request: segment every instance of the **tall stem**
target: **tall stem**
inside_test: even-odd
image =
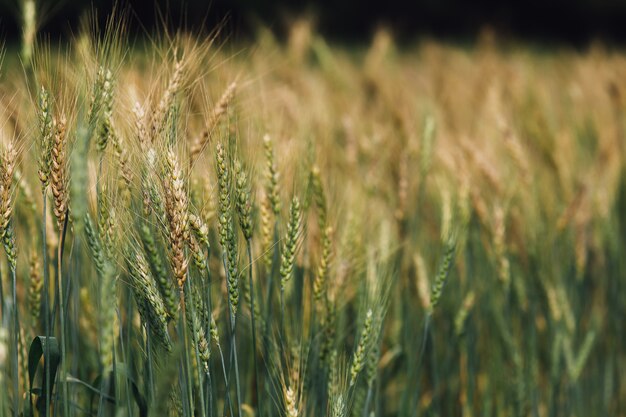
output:
[[[149,404],[152,404],[155,398],[154,380],[154,376],[152,366],[153,359],[151,343],[150,342],[150,323],[146,321],[145,328],[145,333],[146,359],[146,369],[148,385],[147,395]]]
[[[271,306],[272,296],[272,292],[274,280],[275,270],[278,264],[278,224],[276,221],[274,225],[273,240],[273,252],[269,278],[268,281],[268,285],[266,294],[265,315],[265,325],[264,334],[268,335],[267,328],[271,319],[272,310]]]
[[[211,334],[211,321],[212,313],[211,290],[211,277],[209,265],[210,255],[210,247],[208,243],[206,250],[207,253],[205,262],[207,274],[206,289],[206,297],[207,309],[209,314],[209,318],[206,324],[206,334],[209,339],[209,352],[211,352],[211,346],[210,342]],[[208,398],[207,407],[209,416],[213,415],[212,383],[211,378],[211,368],[207,375],[207,380],[208,384],[207,388],[208,392]],[[230,399],[227,391],[227,400],[230,405]],[[232,414],[232,405],[231,407],[231,416]],[[210,362],[209,364],[210,368],[211,366]],[[223,362],[223,355],[222,360]]]
[[[241,416],[241,396],[239,374],[238,359],[236,343],[236,317],[229,299],[228,305],[229,315],[229,321],[231,333],[231,360],[229,365],[229,369],[232,363],[232,359],[234,356],[235,376],[238,409],[238,415]],[[225,251],[223,254],[223,262],[226,273],[227,290],[230,294],[229,271]]]
[[[362,416],[364,417],[368,417],[369,405],[371,401],[372,393],[373,389],[373,385],[369,383],[368,388],[367,395],[363,411]]]
[[[232,401],[230,395],[229,388],[229,380],[226,369],[224,355],[218,340],[216,343],[219,353],[223,372],[224,380],[226,388],[226,401],[224,405],[224,416],[227,404],[228,405],[231,417],[234,415],[232,407]],[[206,260],[207,274],[207,306],[209,313],[209,322],[207,325],[207,334],[210,335],[211,333],[210,329],[211,325],[212,312],[211,291],[211,284],[209,264],[210,254],[210,248],[211,247],[207,246],[207,256]]]
[[[194,351],[196,363],[198,367],[198,388],[200,404],[200,413],[201,417],[206,417],[205,400],[203,384],[203,372],[200,370],[202,367],[197,339],[194,345]],[[191,322],[196,324],[197,313],[195,308],[193,299],[190,304]],[[188,278],[185,284],[187,287],[188,294],[193,297],[191,291],[191,278],[188,272]],[[206,372],[208,376],[208,369],[205,369]],[[192,331],[196,331],[193,328]]]
[[[16,268],[15,259],[10,260],[10,268],[12,284],[13,323],[13,353],[12,357],[13,377],[14,382],[13,387],[13,413],[14,417],[19,417],[19,368],[18,364],[19,346],[19,328],[18,309],[16,291],[17,293],[16,282]]]
[[[50,338],[50,329],[51,325],[50,321],[49,294],[50,287],[49,284],[49,274],[47,258],[47,240],[46,235],[47,221],[47,208],[46,187],[42,191],[43,204],[42,217],[42,248],[43,270],[43,305],[45,318],[44,319],[44,331],[46,339],[45,348],[44,367],[45,393],[44,391],[45,403],[44,417],[48,417],[50,409],[50,398],[51,394],[50,389]]]
[[[65,328],[65,305],[63,293],[62,268],[62,262],[68,218],[68,213],[66,213],[64,222],[59,233],[59,243],[57,257],[57,279],[59,303],[60,331],[61,347],[61,375],[60,382],[62,382],[63,404],[64,415],[65,417],[69,416],[69,399],[66,381],[66,351]]]
[[[227,404],[230,412],[230,416],[234,416],[232,405],[232,401],[230,397],[229,386],[229,379],[227,374],[223,352],[219,343],[217,343],[217,346],[220,356],[222,367],[226,388],[226,402],[224,406],[224,410],[223,414],[226,415],[225,410]]]
[[[249,264],[249,272],[248,276],[249,282],[251,305],[250,304],[251,312],[252,341],[253,349],[253,357],[255,380],[255,384],[257,393],[260,387],[258,376],[259,370],[258,372],[256,334],[255,309],[255,294],[252,276],[252,255],[251,240],[247,238],[247,249]],[[261,396],[257,395],[257,407],[259,411],[259,416],[262,416]]]
[[[183,394],[187,392],[187,396],[186,400],[188,404],[189,415],[192,416],[194,407],[193,404],[192,384],[190,372],[188,341],[188,337],[186,325],[186,308],[184,296],[184,290],[182,286],[179,289],[181,309],[181,315],[180,324],[183,337],[183,373],[185,380],[186,390],[183,390]]]
[[[0,313],[2,313],[2,317],[4,317],[5,311],[5,303],[3,286],[2,279],[2,269],[0,264]]]
[[[272,316],[272,297],[275,271],[278,264],[278,222],[275,221],[273,229],[273,241],[272,239],[273,250],[272,259],[269,273],[267,289],[266,292],[264,321],[263,332],[263,357],[269,357],[270,348],[268,327]],[[270,380],[271,376],[269,367],[265,366],[265,376],[266,380]],[[266,384],[266,390],[269,390],[268,386]],[[267,394],[272,394],[268,392]]]

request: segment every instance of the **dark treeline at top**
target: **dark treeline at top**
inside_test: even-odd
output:
[[[269,26],[280,35],[291,19],[300,15],[314,16],[317,30],[331,39],[350,42],[368,40],[375,29],[382,25],[390,28],[399,39],[408,40],[422,35],[462,39],[474,37],[485,26],[492,27],[499,33],[513,38],[538,42],[562,43],[579,46],[597,38],[616,44],[626,44],[626,0],[531,0],[521,1],[475,0],[470,2],[463,0],[387,0],[379,1],[345,0],[188,0],[184,2],[176,0],[126,0],[118,3],[129,6],[134,20],[131,30],[138,34],[155,31],[166,20],[171,28],[187,27],[197,30],[209,30],[222,23],[228,37],[245,38],[252,34],[259,23]],[[114,0],[48,0],[37,5],[45,19],[41,31],[61,37],[75,32],[81,17],[91,10],[96,10],[102,19],[113,9]],[[0,37],[10,41],[20,38],[20,30],[18,18],[19,0],[0,0]]]

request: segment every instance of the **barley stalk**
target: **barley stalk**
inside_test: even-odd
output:
[[[63,227],[67,214],[69,197],[68,192],[67,154],[66,122],[66,118],[62,115],[56,123],[56,127],[51,152],[52,155],[50,164],[51,178],[51,187],[54,200],[54,214],[56,218],[59,229]]]

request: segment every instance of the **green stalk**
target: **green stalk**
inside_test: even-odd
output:
[[[209,352],[211,352],[211,332],[210,332],[212,312],[211,296],[211,292],[210,285],[211,285],[209,264],[210,254],[210,247],[207,242],[207,254],[205,262],[207,274],[206,290],[207,292],[207,308],[209,315],[209,319],[206,324],[206,328],[205,332],[208,338],[209,344]],[[207,374],[207,382],[208,384],[207,389],[208,397],[208,401],[206,405],[209,416],[213,415],[212,385],[210,370]],[[209,367],[211,364],[209,361]],[[232,409],[231,414],[232,416]]]
[[[275,272],[279,261],[278,256],[279,255],[278,248],[278,221],[275,221],[274,225],[273,242],[273,251],[270,272],[268,279],[268,284],[266,292],[265,309],[265,322],[263,334],[264,335],[263,344],[264,357],[269,357],[269,349],[268,326],[271,321],[272,311],[272,296]],[[271,376],[269,368],[265,366],[266,372],[265,376],[267,380],[270,380]]]
[[[5,312],[4,293],[3,286],[1,276],[1,268],[0,271],[0,311],[3,315],[3,317]]]
[[[13,321],[13,348],[12,361],[14,386],[13,399],[13,405],[14,409],[13,412],[14,417],[19,417],[19,367],[18,363],[19,347],[19,326],[18,309],[16,291],[17,291],[16,284],[16,268],[15,259],[12,260],[10,260],[10,268],[12,284]]]
[[[270,321],[272,311],[271,306],[273,284],[276,267],[278,264],[278,224],[279,223],[275,222],[274,227],[273,247],[274,247],[271,266],[270,271],[270,275],[268,281],[268,287],[266,293],[266,302],[265,306],[266,310],[265,317],[266,317],[265,324],[264,334],[267,335],[267,327]]]
[[[194,342],[194,350],[197,364],[198,368],[198,387],[200,403],[201,417],[206,417],[205,402],[204,392],[203,387],[203,380],[202,375],[203,373],[200,368],[202,367],[200,359],[198,344]],[[192,296],[191,289],[190,275],[188,272],[188,278],[185,284],[187,288],[188,293]],[[193,300],[190,304],[190,310],[192,317],[192,323],[196,314]],[[208,369],[207,372],[208,375]]]
[[[220,344],[217,344],[221,360],[222,368],[226,386],[226,400],[227,400],[224,406],[224,415],[226,414],[225,412],[226,404],[227,402],[230,412],[230,416],[234,416],[233,410],[232,407],[232,401],[230,395],[229,388],[229,380],[226,369],[225,365],[225,361],[222,349]]]
[[[252,261],[253,263],[251,239],[247,239],[247,249],[249,264],[249,272],[248,276],[249,282],[251,305],[251,316],[252,336],[253,352],[254,372],[257,395],[257,406],[260,416],[262,415],[261,397],[257,394],[260,387],[258,376],[257,350],[256,335],[255,308],[255,294],[252,276]]]
[[[213,409],[212,405],[213,399],[212,394],[212,390],[211,371],[207,372],[207,382],[206,386],[208,401],[206,404],[206,411],[205,413],[211,417],[213,416]]]
[[[238,361],[238,357],[236,341],[236,318],[232,311],[231,311],[232,329],[232,350],[234,354],[235,377],[237,398],[238,408],[238,415],[241,416],[241,412],[242,408],[241,403],[241,398],[240,381]]]
[[[282,356],[285,357],[287,352],[285,350],[289,348],[289,344],[288,344],[286,327],[285,322],[285,306],[284,293],[284,289],[281,285],[280,294],[281,317],[281,322],[282,345]]]
[[[210,338],[211,333],[210,329],[211,325],[212,310],[211,295],[210,271],[209,266],[210,252],[210,248],[207,244],[207,256],[206,260],[207,272],[207,308],[209,312],[209,323],[207,323],[207,334]],[[224,411],[227,403],[229,408],[231,417],[233,415],[232,402],[228,388],[229,384],[229,379],[226,370],[224,357],[223,352],[219,343],[217,345],[220,356],[224,379],[226,387],[226,401],[224,407]]]
[[[147,358],[146,370],[148,383],[147,397],[150,404],[154,401],[155,396],[154,381],[154,376],[152,366],[152,350],[150,340],[150,323],[146,321],[145,334],[145,339]]]
[[[50,345],[49,341],[50,335],[50,329],[51,325],[49,303],[49,275],[47,259],[47,249],[46,226],[47,215],[46,208],[47,199],[46,198],[46,191],[45,187],[42,191],[43,202],[42,219],[42,253],[44,290],[43,299],[45,319],[44,320],[44,331],[46,339],[44,364],[45,380],[45,390],[44,394],[45,398],[45,409],[44,416],[48,417],[50,409],[50,399],[51,395],[50,388]]]
[[[63,297],[62,266],[62,262],[67,226],[69,215],[66,214],[65,219],[61,230],[60,231],[58,252],[57,255],[57,279],[59,303],[60,329],[61,346],[60,383],[62,380],[63,386],[62,390],[63,400],[63,411],[65,417],[69,416],[69,397],[67,387],[65,380],[66,376],[66,351],[65,328],[65,309]]]
[[[132,316],[132,305],[130,292],[130,288],[127,288],[126,295],[126,299],[127,311],[126,315],[127,319],[126,321],[128,329],[127,332],[127,343],[124,344],[123,326],[120,325],[120,348],[122,355],[122,363],[129,371],[131,368],[130,363],[131,351],[130,353],[131,338],[132,320],[130,319]],[[124,386],[126,393],[126,405],[128,414],[132,416],[132,409],[131,396],[129,384],[130,375],[127,371]],[[115,348],[113,351],[114,355],[113,370],[113,382],[116,389],[122,391],[117,382],[117,364],[115,360]],[[123,323],[122,318],[121,311],[118,309],[118,322]],[[118,397],[118,393],[116,391],[116,398]],[[116,402],[116,411],[118,405]],[[128,347],[128,355],[126,350]]]
[[[183,374],[185,377],[185,383],[187,396],[187,400],[189,409],[189,415],[193,415],[194,406],[192,388],[193,388],[193,384],[191,380],[190,367],[188,351],[188,338],[186,322],[186,309],[183,286],[179,290],[181,307],[180,326],[182,327],[183,341]]]
[[[373,384],[369,384],[368,387],[367,395],[366,399],[365,404],[362,415],[364,417],[368,417],[369,405],[371,401],[372,394],[373,388]]]
[[[238,408],[238,415],[241,416],[241,396],[239,375],[238,358],[236,344],[236,318],[231,305],[230,300],[228,303],[229,317],[229,321],[231,333],[231,349],[229,369],[230,367],[231,369],[234,357],[236,391]],[[226,276],[227,290],[230,293],[229,276],[229,271],[226,258],[226,254],[224,251],[223,256],[223,262],[227,277]],[[227,391],[228,389],[228,382],[227,384]]]

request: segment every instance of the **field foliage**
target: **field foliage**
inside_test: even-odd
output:
[[[471,46],[461,47],[431,41],[400,47],[381,29],[365,47],[330,46],[305,20],[295,22],[284,42],[260,29],[254,42],[246,45],[183,33],[160,34],[131,45],[118,15],[105,28],[86,29],[59,46],[37,35],[27,12],[21,51],[9,49],[0,68],[0,229],[5,255],[1,260],[0,416],[158,415],[195,416],[623,416],[626,411],[626,264],[626,224],[625,127],[626,57],[597,44],[582,52],[501,45],[488,33]]]

